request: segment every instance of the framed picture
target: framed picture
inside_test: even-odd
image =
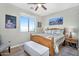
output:
[[[7,28],[10,29],[8,28],[12,29],[16,28],[16,16],[9,15],[5,15],[5,28]]]
[[[57,17],[49,19],[49,25],[62,25],[63,23],[63,17]]]
[[[38,27],[42,27],[42,23],[40,22],[38,22]]]

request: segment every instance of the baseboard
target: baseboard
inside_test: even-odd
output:
[[[19,44],[16,45],[10,47],[12,48],[19,47],[19,46],[23,46],[25,44],[23,43]]]

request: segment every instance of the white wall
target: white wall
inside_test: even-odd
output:
[[[36,27],[37,32],[42,32],[42,27],[38,27],[38,23],[37,25],[37,29]],[[41,22],[42,19],[43,21],[43,17],[39,16],[37,18],[38,22]],[[41,24],[42,24],[43,23],[41,23]]]
[[[71,26],[78,27],[79,15],[79,6],[72,8],[58,12],[54,13],[51,14],[43,17],[43,21],[42,19],[41,21],[43,25],[43,28],[48,27],[67,27]],[[49,21],[47,21],[51,18],[53,18],[54,17],[63,17],[63,21],[64,19],[63,24],[64,25],[57,25],[49,26]]]
[[[20,26],[19,21],[19,17],[22,16],[21,13],[25,13],[27,15],[34,16],[34,15],[28,12],[28,13],[23,10],[22,10],[11,5],[5,4],[0,4],[0,34],[2,37],[2,42],[6,44],[9,42],[7,41],[11,41],[11,45],[14,46],[20,44],[29,40],[30,40],[30,37],[29,33],[25,32],[20,32],[20,27],[19,24]],[[16,29],[6,29],[5,26],[5,16],[6,14],[16,16],[17,17],[16,22],[17,22],[16,25]]]

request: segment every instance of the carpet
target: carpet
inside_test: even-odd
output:
[[[67,47],[63,47],[61,53],[62,56],[77,56],[77,49],[75,49],[69,46],[65,46]]]

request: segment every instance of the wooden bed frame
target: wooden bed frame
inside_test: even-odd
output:
[[[64,28],[47,28],[47,30],[64,30]]]
[[[50,56],[54,56],[54,38],[51,38],[51,40],[42,36],[38,35],[31,35],[31,40],[38,43],[43,45],[49,48],[50,54]],[[47,30],[64,30],[64,33],[62,34],[65,34],[65,28],[47,28]],[[61,49],[59,47],[59,55],[61,53]]]
[[[43,37],[39,35],[31,35],[31,40],[38,43],[43,45],[49,48],[49,55],[52,56],[54,55],[54,42],[52,37],[51,40]]]

